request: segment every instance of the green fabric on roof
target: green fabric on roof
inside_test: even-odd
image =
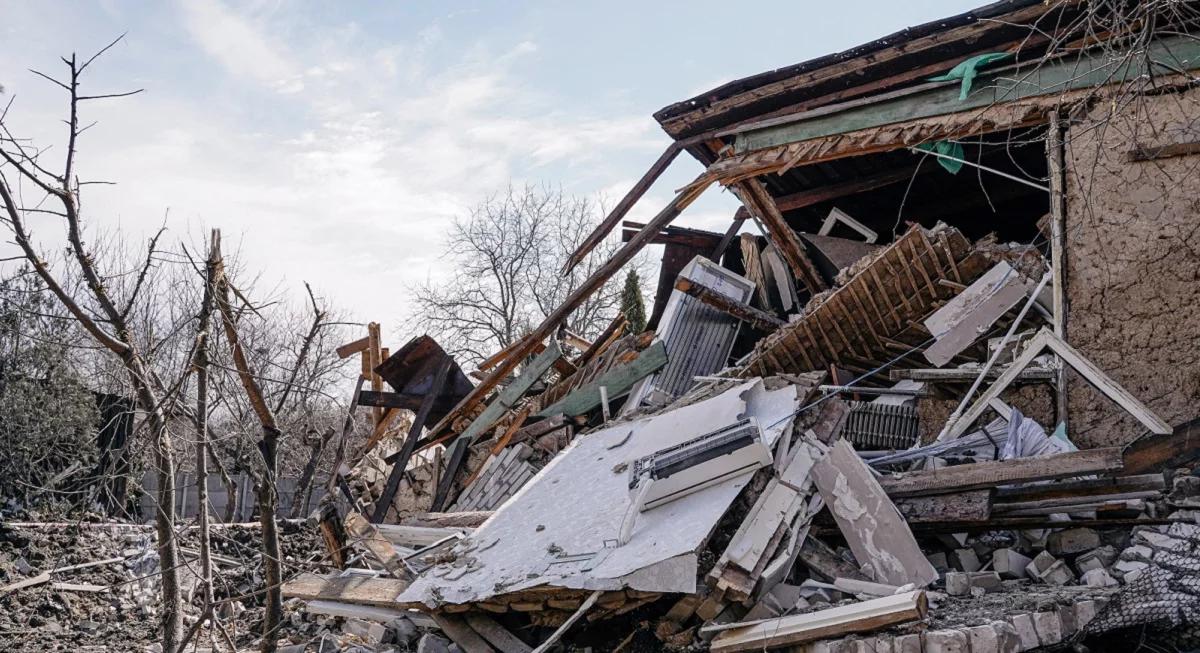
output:
[[[960,143],[943,140],[932,143],[923,143],[916,146],[917,149],[936,153],[961,159],[965,159],[965,154],[964,149]],[[956,174],[963,168],[963,162],[941,157],[937,157],[938,163],[951,174]]]
[[[987,53],[968,58],[957,65],[946,74],[930,78],[928,81],[946,81],[962,79],[959,101],[966,99],[971,89],[974,80],[980,69],[988,65],[1012,57],[1010,53],[997,52],[999,53]]]

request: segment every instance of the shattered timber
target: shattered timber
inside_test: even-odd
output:
[[[1193,473],[1200,361],[1194,181],[1200,112],[1194,72],[1200,64],[1186,2],[1135,26],[1124,8],[1081,2],[1008,1],[911,29],[842,53],[739,80],[655,114],[674,142],[569,260],[575,265],[620,225],[625,245],[526,337],[468,374],[430,338],[417,338],[383,360],[374,334],[345,350],[365,360],[359,404],[376,407],[377,436],[363,458],[343,466],[341,488],[319,517],[330,555],[344,571],[291,579],[283,593],[315,610],[384,621],[426,615],[462,651],[540,652],[551,647],[709,649],[724,653],[769,649],[999,652],[1152,640],[1179,646],[1199,645],[1200,484]],[[665,247],[649,330],[631,334],[621,318],[592,343],[559,329],[573,309],[649,243]],[[662,172],[684,151],[706,170],[647,224],[621,221]],[[722,185],[743,203],[724,234],[671,225],[698,195]],[[387,430],[398,408],[417,413],[403,434]]]
[[[341,626],[343,636],[295,637],[292,650],[542,653],[557,647],[578,650],[1001,652],[1076,647],[1200,646],[1200,385],[1200,186],[1195,181],[1200,158],[1200,14],[1195,3],[1005,0],[821,58],[734,81],[654,114],[673,142],[567,262],[574,267],[621,227],[622,246],[524,338],[468,370],[427,334],[388,352],[376,323],[337,354],[363,361],[350,412],[368,411],[374,428],[363,451],[346,451],[323,504],[307,521],[328,571],[286,577],[281,590],[291,610]],[[652,243],[664,249],[648,330],[635,334],[622,316],[590,342],[563,327],[571,313]],[[705,168],[646,224],[624,218],[668,167],[684,152]],[[742,203],[724,234],[672,225],[699,196],[725,189]],[[0,596],[55,582],[48,572],[0,587]]]

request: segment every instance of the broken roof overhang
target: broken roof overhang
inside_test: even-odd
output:
[[[745,120],[758,120],[771,113],[800,111],[913,83],[948,69],[960,60],[977,53],[1016,48],[1033,53],[1037,49],[1036,26],[1043,21],[1047,30],[1061,20],[1060,11],[1075,9],[1077,2],[1044,3],[1039,0],[1004,0],[964,13],[909,28],[848,50],[730,82],[693,98],[666,107],[655,113],[655,117],[672,137],[678,139],[693,137],[703,132],[727,128]]]
[[[625,514],[631,503],[627,468],[634,460],[695,437],[716,426],[754,416],[763,427],[763,441],[771,448],[787,429],[802,397],[794,385],[768,391],[761,380],[755,379],[737,385],[709,399],[632,422],[617,424],[575,440],[457,548],[461,551],[453,563],[442,563],[426,571],[397,599],[401,604],[433,606],[483,601],[493,596],[543,586],[595,590],[630,589],[657,592],[695,592],[699,551],[753,472],[706,488],[639,515],[628,543],[616,547]]]
[[[734,148],[736,154],[907,121],[990,107],[1034,97],[1054,96],[1066,92],[1131,81],[1144,76],[1168,74],[1200,68],[1200,46],[1190,36],[1177,36],[1154,41],[1143,55],[1123,59],[1113,59],[1109,53],[1090,51],[1071,58],[1065,57],[1045,62],[1018,64],[984,75],[966,99],[960,99],[959,81],[932,82],[912,88],[873,97],[866,101],[853,101],[753,123],[718,135],[736,137]]]

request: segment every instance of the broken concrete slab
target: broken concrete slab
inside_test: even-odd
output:
[[[1101,544],[1100,536],[1095,530],[1088,528],[1074,528],[1052,532],[1046,539],[1046,550],[1053,555],[1058,556],[1080,554],[1098,548]]]
[[[857,560],[873,575],[872,580],[898,586],[911,583],[918,587],[924,587],[938,578],[938,574],[919,548],[907,524],[870,470],[846,440],[839,440],[813,468],[815,483]]]

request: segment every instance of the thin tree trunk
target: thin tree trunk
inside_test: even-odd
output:
[[[311,447],[310,456],[303,469],[295,491],[290,509],[290,517],[299,518],[304,508],[308,504],[312,486],[312,482],[322,454],[336,432],[331,426],[325,432]]]
[[[158,486],[156,494],[157,506],[155,521],[157,545],[161,575],[163,604],[161,616],[163,650],[172,651],[177,650],[183,628],[182,621],[181,596],[178,572],[179,559],[178,544],[175,535],[174,503],[176,491],[174,474],[175,470],[170,433],[156,393],[149,385],[145,367],[140,357],[133,355],[125,361],[135,388],[139,403],[146,412],[154,444],[154,462],[158,476]]]
[[[195,423],[197,433],[196,454],[196,465],[198,484],[200,583],[205,613],[210,615],[214,598],[211,550],[209,505],[207,484],[208,470],[208,409],[209,333],[214,296],[213,291],[216,272],[215,252],[211,246],[206,271],[205,288],[200,312],[195,360],[195,369],[197,388],[196,418]]]

